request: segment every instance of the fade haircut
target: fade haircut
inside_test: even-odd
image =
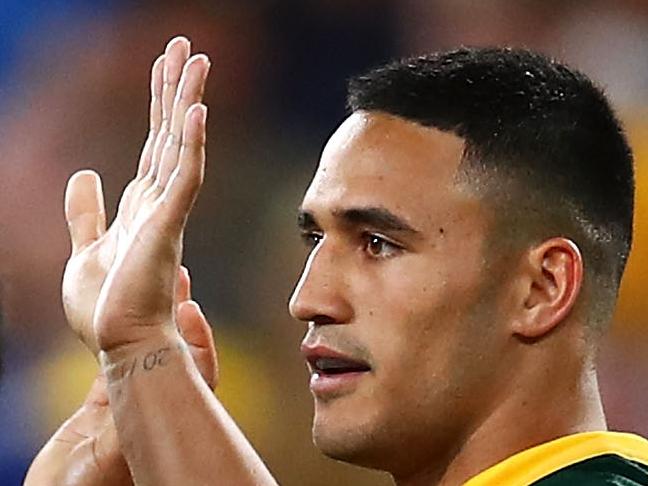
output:
[[[348,104],[350,110],[379,111],[458,135],[466,141],[460,171],[463,179],[483,191],[496,206],[499,240],[516,241],[527,246],[552,236],[564,236],[573,240],[582,251],[586,269],[585,285],[593,299],[594,320],[603,323],[610,321],[623,271],[631,248],[634,189],[632,154],[620,124],[602,91],[585,75],[565,65],[528,50],[504,48],[461,48],[456,50],[400,60],[377,68],[349,81]]]

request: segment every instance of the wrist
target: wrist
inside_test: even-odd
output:
[[[158,328],[137,340],[131,341],[100,351],[99,358],[102,370],[108,382],[112,383],[144,373],[152,372],[166,367],[171,361],[188,352],[187,345],[175,327],[171,330],[167,326]]]

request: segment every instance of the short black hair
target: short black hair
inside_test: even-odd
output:
[[[525,49],[499,48],[460,48],[455,50],[399,60],[374,69],[351,80],[348,87],[348,105],[351,111],[363,110],[384,112],[427,126],[455,133],[466,141],[462,166],[491,174],[500,186],[495,192],[510,191],[502,212],[511,214],[522,207],[530,227],[542,227],[545,236],[570,236],[582,250],[585,262],[601,285],[614,291],[615,298],[631,246],[634,193],[634,174],[632,154],[622,128],[602,90],[584,74],[561,63]],[[517,184],[517,191],[503,184],[502,174]],[[548,230],[563,234],[546,234]],[[521,218],[515,224],[525,224]]]

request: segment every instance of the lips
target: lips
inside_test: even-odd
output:
[[[348,359],[329,357],[312,358],[308,360],[312,370],[321,374],[330,375],[334,375],[353,372],[359,372],[370,371],[370,367],[364,363]]]
[[[367,362],[347,355],[322,345],[310,347],[304,343],[301,349],[311,371],[310,390],[316,398],[326,401],[351,393],[357,388],[362,378],[368,375],[372,368]]]
[[[366,372],[371,370],[370,365],[362,360],[354,358],[332,349],[321,345],[313,347],[302,345],[302,353],[307,361],[312,372],[327,375],[338,375],[346,373],[361,372]]]

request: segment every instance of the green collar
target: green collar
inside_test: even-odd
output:
[[[587,459],[606,454],[614,454],[648,465],[648,440],[635,434],[615,432],[601,431],[580,433],[567,436],[536,446],[518,453],[485,470],[466,482],[463,486],[517,486],[530,484],[554,472]]]

